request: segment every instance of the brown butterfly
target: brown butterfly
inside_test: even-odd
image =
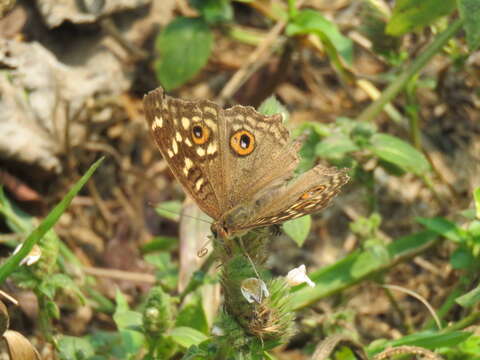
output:
[[[290,140],[288,131],[282,123],[282,116],[278,114],[271,116],[262,115],[253,108],[237,105],[225,110],[209,100],[188,101],[167,96],[160,87],[144,96],[144,106],[148,123],[160,151],[176,177],[202,210],[215,220],[211,230],[218,236],[225,238],[242,233],[254,228],[277,224],[319,211],[327,205],[349,179],[346,171],[318,165],[292,180],[295,169],[299,161],[298,151],[302,143]]]

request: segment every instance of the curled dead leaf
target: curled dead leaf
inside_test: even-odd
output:
[[[3,302],[1,300],[0,302],[0,333],[3,334],[9,327],[9,316],[7,308]]]
[[[33,346],[28,339],[21,334],[12,330],[8,330],[2,335],[6,342],[11,360],[40,360],[41,358],[38,352]]]

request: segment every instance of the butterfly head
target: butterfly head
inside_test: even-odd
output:
[[[212,233],[217,237],[225,239],[233,236],[239,232],[243,224],[247,224],[250,219],[252,214],[251,207],[242,204],[233,208],[227,212],[220,218],[212,224],[211,229]]]

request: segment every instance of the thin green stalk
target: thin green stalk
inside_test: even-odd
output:
[[[60,203],[55,206],[55,207],[34,231],[33,230],[24,242],[23,245],[17,253],[9,258],[0,268],[0,284],[4,282],[7,277],[14,271],[16,270],[22,260],[29,254],[33,247],[54,225],[67,208],[72,200],[81,189],[102,162],[104,158],[103,157],[94,163],[82,177],[70,190],[65,196]]]
[[[404,72],[385,89],[380,97],[363,111],[358,118],[359,121],[373,121],[376,116],[383,110],[384,106],[394,98],[405,87],[409,80],[423,68],[430,60],[434,55],[438,53],[441,49],[461,28],[463,24],[463,19],[457,19],[443,32],[439,34],[431,44],[426,48],[424,52],[419,55]]]
[[[226,26],[225,28],[228,35],[233,39],[242,43],[250,45],[257,46],[264,40],[265,36],[257,32],[249,31],[243,28],[236,25]]]
[[[459,321],[444,329],[443,333],[447,333],[455,331],[464,329],[469,326],[473,324],[476,324],[480,319],[480,312],[476,312],[472,313],[467,316],[463,318]]]

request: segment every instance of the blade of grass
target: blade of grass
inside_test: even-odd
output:
[[[434,55],[438,53],[443,46],[460,30],[463,24],[463,20],[459,19],[450,24],[448,28],[437,36],[434,40],[412,63],[408,68],[385,89],[380,97],[366,108],[358,117],[358,121],[371,121],[383,110],[384,106],[394,98],[398,93],[404,89],[410,79],[420,71],[430,60]]]
[[[88,170],[77,182],[70,190],[62,200],[48,215],[36,229],[32,231],[23,244],[19,251],[8,259],[0,268],[0,284],[2,284],[9,275],[17,268],[19,264],[29,253],[38,240],[42,238],[55,224],[70,204],[72,200],[90,178],[101,163],[105,157],[102,157],[93,164]]]

